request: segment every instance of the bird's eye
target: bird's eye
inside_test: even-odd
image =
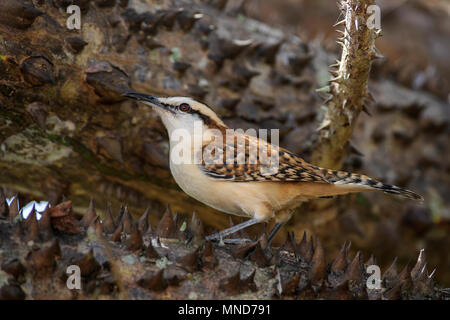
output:
[[[179,110],[183,112],[187,112],[191,110],[191,109],[190,105],[186,103],[182,103],[179,107]]]

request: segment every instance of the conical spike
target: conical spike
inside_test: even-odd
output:
[[[397,280],[398,282],[401,286],[402,290],[408,290],[410,287],[411,289],[412,282],[411,275],[409,269],[409,265],[408,263],[398,275]]]
[[[125,207],[122,203],[121,205],[118,216],[116,217],[115,226],[119,226],[120,222],[121,223],[125,208]]]
[[[33,203],[33,206],[29,215],[25,222],[25,240],[28,241],[35,241],[33,242],[39,241],[39,230],[37,218],[36,215],[35,206]]]
[[[324,279],[326,275],[326,266],[324,250],[318,237],[317,235],[316,237],[316,244],[313,256],[311,260],[311,268],[309,271],[309,277],[311,281],[312,285],[317,283],[322,279]]]
[[[146,273],[142,278],[137,281],[138,285],[144,288],[154,291],[161,291],[167,288],[167,283],[163,276],[164,272],[164,269],[161,269],[157,271],[152,273]]]
[[[336,27],[344,23],[345,23],[346,20],[344,19],[334,24],[333,27]]]
[[[280,250],[282,251],[286,251],[294,253],[297,251],[296,248],[296,244],[293,240],[293,238],[290,233],[288,231],[285,243],[281,246]]]
[[[9,217],[13,219],[14,218],[19,214],[19,210],[18,195],[16,194],[13,198],[12,202],[10,203],[9,210]]]
[[[122,237],[123,228],[123,224],[121,222],[116,229],[111,237],[111,240],[115,242],[120,242]]]
[[[94,202],[94,198],[91,197],[89,207],[88,209],[81,220],[81,225],[87,228],[91,223],[91,222],[97,218],[97,214],[96,214]]]
[[[14,276],[15,279],[17,279],[24,275],[26,271],[26,269],[19,259],[14,258],[14,259],[6,261],[1,265],[1,269],[6,272]]]
[[[95,221],[95,232],[96,236],[100,239],[103,239],[103,229],[102,224],[99,217]]]
[[[127,243],[127,248],[131,251],[136,251],[141,250],[143,246],[143,242],[141,233],[139,230],[139,228],[135,228],[130,237]]]
[[[401,283],[398,283],[395,285],[390,289],[383,292],[382,296],[382,300],[400,300],[401,298],[401,292],[402,290]]]
[[[80,270],[82,276],[85,277],[92,275],[100,270],[101,268],[100,264],[97,261],[94,256],[94,253],[92,249],[80,259],[74,264],[78,266],[79,266]]]
[[[189,233],[193,240],[199,241],[203,239],[205,234],[204,231],[204,227],[202,222],[197,216],[197,214],[195,210],[194,210],[191,221],[188,228]]]
[[[397,258],[396,256],[393,262],[389,268],[387,269],[383,275],[382,279],[385,283],[385,285],[387,288],[391,288],[394,286],[394,282],[397,282]]]
[[[298,254],[302,257],[307,261],[310,261],[313,255],[313,246],[312,239],[311,237],[311,242],[308,242],[306,236],[306,230],[303,235],[303,237],[297,248],[298,248]]]
[[[374,254],[372,254],[369,259],[365,264],[366,266],[375,265],[376,265],[376,260],[373,255]]]
[[[34,251],[30,252],[26,259],[29,267],[28,270],[30,270],[32,275],[34,279],[39,279],[47,277],[51,275],[55,269],[56,263],[55,258],[61,255],[59,244],[56,239],[49,247],[45,248],[38,249]]]
[[[159,259],[161,257],[160,255],[153,246],[151,242],[150,242],[145,251],[145,256],[149,259],[155,260],[153,259]]]
[[[7,218],[9,215],[9,207],[6,201],[6,198],[3,191],[3,188],[0,187],[0,218]]]
[[[107,203],[105,213],[105,217],[102,224],[104,231],[107,234],[111,234],[115,231],[116,227],[113,217],[112,212],[111,204],[109,203]]]
[[[180,258],[177,261],[186,271],[191,272],[197,271],[199,266],[198,260],[199,258],[199,246],[195,251],[191,252]]]
[[[240,281],[241,285],[241,290],[247,290],[256,291],[257,289],[256,285],[254,281],[255,273],[256,273],[256,269],[254,269],[252,273],[246,278],[245,278]]]
[[[97,221],[101,220],[100,219],[97,215],[96,218],[91,221],[87,229],[87,232],[91,234],[95,234],[96,232],[96,227]]]
[[[301,274],[300,272],[297,272],[294,276],[290,278],[285,280],[281,279],[281,277],[280,275],[282,292],[283,295],[287,295],[294,294],[296,290],[299,283],[300,278]]]
[[[228,278],[224,279],[221,284],[221,289],[230,295],[235,295],[240,293],[241,289],[240,271],[239,269],[236,273]]]
[[[47,204],[44,210],[41,214],[41,218],[39,221],[39,227],[41,235],[43,240],[46,241],[52,238],[53,238],[54,235],[51,223],[49,204]]]
[[[129,211],[128,206],[129,205],[125,205],[124,211],[121,222],[123,226],[123,230],[126,234],[130,234],[133,232],[134,226],[133,219]]]
[[[169,238],[174,238],[176,235],[176,227],[174,223],[170,207],[170,205],[169,204],[166,210],[157,227],[156,232],[160,237]]]
[[[363,272],[360,251],[358,251],[351,263],[348,266],[346,272],[344,276],[344,279],[348,280],[352,280],[356,282],[356,283],[360,283],[362,281],[363,277]]]
[[[260,267],[262,267],[263,268],[268,266],[269,262],[261,246],[261,242],[259,240],[252,253],[250,255],[250,259]]]
[[[419,276],[421,271],[422,271],[424,266],[425,266],[426,262],[425,252],[424,249],[421,249],[417,260],[416,264],[411,271],[411,278],[414,280]]]
[[[410,279],[410,271],[407,269],[409,269],[409,265],[407,264],[398,275],[398,277],[397,277],[399,281],[404,281],[408,279],[409,277]]]
[[[348,251],[347,247],[347,243],[344,243],[340,251],[337,256],[332,263],[331,268],[330,270],[333,272],[342,271],[346,269],[348,264],[347,261]]]
[[[245,243],[237,245],[236,247],[232,249],[232,254],[234,258],[239,259],[244,259],[255,247],[258,243],[259,242],[252,242],[248,243]]]
[[[208,268],[213,270],[218,263],[218,261],[216,257],[215,257],[212,245],[210,241],[207,241],[204,246],[204,248],[201,259],[202,263],[203,266]]]
[[[140,218],[138,222],[138,228],[142,234],[145,234],[147,231],[149,226],[148,217],[151,209],[150,206],[148,206],[145,211]]]

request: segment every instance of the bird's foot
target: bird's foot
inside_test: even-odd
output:
[[[225,238],[225,239],[222,237],[217,233],[218,234],[214,234],[205,238],[207,240],[214,241],[218,241],[220,246],[227,244],[243,244],[248,243],[253,241],[253,240],[246,238]],[[217,235],[218,235],[218,237],[214,237]]]

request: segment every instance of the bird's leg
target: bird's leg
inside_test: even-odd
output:
[[[268,243],[270,244],[272,240],[277,233],[282,227],[286,222],[278,222],[280,223],[276,223],[273,228],[270,232],[267,239],[268,239]]]
[[[223,230],[217,233],[210,235],[206,237],[206,240],[217,240],[221,239],[226,243],[232,243],[247,242],[252,240],[246,239],[222,239],[225,237],[238,231],[255,224],[260,222],[260,220],[255,218],[253,218],[244,222]]]

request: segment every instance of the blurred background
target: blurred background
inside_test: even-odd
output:
[[[317,137],[317,128],[322,116],[323,98],[315,89],[325,86],[329,78],[328,67],[341,55],[334,24],[342,18],[335,2],[327,0],[165,1],[20,1],[40,11],[26,27],[13,23],[13,2],[6,0],[0,6],[10,17],[0,16],[0,184],[8,198],[18,194],[21,205],[33,200],[47,200],[56,205],[64,198],[72,200],[74,213],[81,215],[86,211],[91,197],[95,199],[98,213],[102,213],[109,201],[117,215],[121,204],[128,203],[136,218],[150,205],[152,224],[156,224],[168,203],[185,219],[189,219],[195,208],[209,232],[229,226],[229,216],[217,212],[189,198],[178,189],[170,175],[167,164],[168,151],[167,136],[156,115],[144,107],[122,99],[120,93],[130,88],[159,95],[189,95],[206,102],[233,128],[276,128],[281,130],[280,145],[309,160]],[[420,249],[425,248],[429,272],[436,268],[436,278],[441,285],[450,286],[450,89],[450,2],[443,0],[377,0],[381,8],[382,37],[377,40],[377,48],[386,57],[373,63],[369,88],[376,101],[368,108],[371,115],[361,114],[354,132],[343,169],[363,173],[386,182],[411,189],[425,196],[424,204],[405,201],[379,193],[367,193],[317,201],[303,205],[274,241],[276,245],[282,244],[289,230],[300,240],[304,232],[319,236],[329,259],[335,256],[345,241],[352,241],[352,255],[360,249],[366,261],[372,253],[384,271],[397,256],[399,269],[408,263],[412,266]],[[82,5],[83,23],[81,30],[67,30],[65,7],[72,2]],[[254,43],[244,48],[236,48],[232,41],[252,38]],[[247,232],[257,236],[264,226],[255,226]],[[171,25],[169,15],[182,7],[186,10],[175,14]]]

